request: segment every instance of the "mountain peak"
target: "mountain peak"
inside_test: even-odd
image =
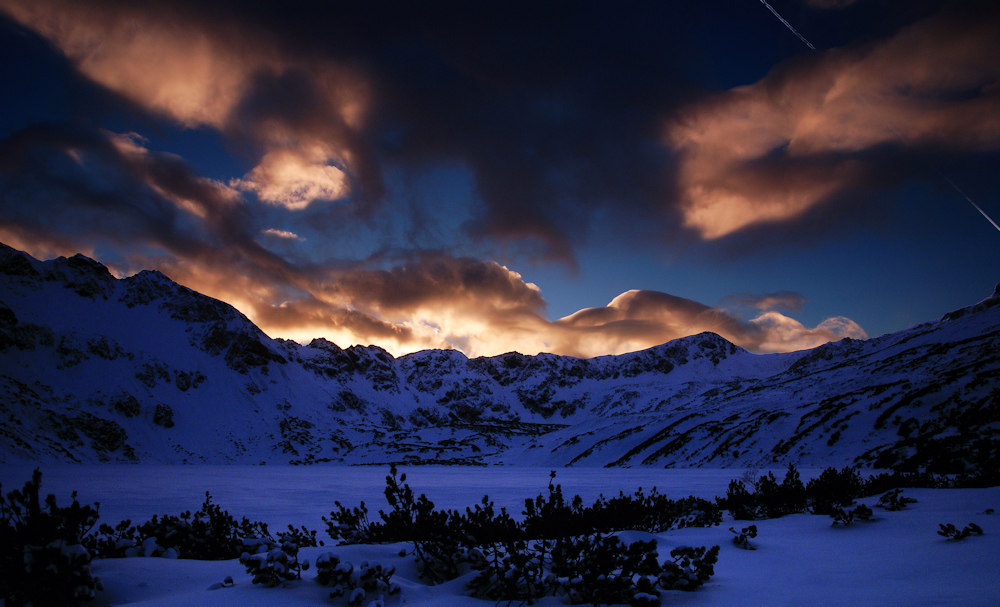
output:
[[[993,294],[985,299],[976,304],[947,313],[942,317],[942,321],[947,321],[956,320],[969,314],[973,314],[981,312],[1000,304],[1000,284],[997,284]]]
[[[39,262],[26,254],[0,242],[0,273],[13,277],[28,278],[38,278],[40,275],[38,268]]]
[[[340,352],[343,350],[338,345],[322,337],[312,339],[306,347],[331,352]]]
[[[59,257],[42,265],[46,267],[45,280],[50,281],[62,282],[66,288],[71,289],[79,295],[92,299],[98,296],[106,300],[114,289],[116,280],[106,266],[82,254],[77,254],[69,258]]]

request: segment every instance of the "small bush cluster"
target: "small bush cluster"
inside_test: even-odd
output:
[[[686,547],[673,548],[670,553],[672,560],[664,563],[662,572],[659,578],[660,585],[666,590],[680,590],[691,591],[704,584],[714,573],[714,565],[717,561],[720,546],[714,546],[709,549],[702,547]]]
[[[401,589],[398,583],[390,580],[395,571],[395,567],[385,567],[377,562],[363,562],[356,570],[350,562],[341,562],[335,554],[327,552],[320,555],[316,560],[317,582],[322,585],[331,587],[330,598],[348,596],[348,605],[356,605],[376,594],[380,597],[394,596],[400,593]]]
[[[957,541],[963,540],[973,534],[979,535],[983,535],[983,529],[975,523],[971,523],[960,531],[952,523],[947,524],[940,524],[937,533],[947,539]]]
[[[856,521],[872,521],[873,510],[864,504],[861,504],[852,510],[846,510],[843,508],[834,508],[830,515],[833,520],[832,525],[849,525]]]
[[[659,605],[660,590],[696,590],[713,575],[720,547],[683,547],[672,550],[669,559],[660,563],[654,541],[625,544],[616,536],[595,532],[556,540],[517,541],[487,546],[473,568],[479,572],[468,585],[474,596],[496,600],[532,602],[546,595],[565,596],[574,604],[606,604]]]
[[[531,602],[545,595],[565,595],[575,602],[632,602],[642,594],[644,604],[658,604],[658,588],[693,590],[713,575],[719,547],[678,549],[671,553],[672,559],[660,564],[654,542],[623,544],[612,533],[630,528],[658,533],[673,528],[719,524],[722,513],[713,502],[692,497],[674,501],[654,492],[600,499],[586,508],[579,496],[567,501],[552,478],[547,495],[525,500],[524,521],[515,521],[502,507],[498,512],[488,497],[465,512],[438,510],[424,494],[416,497],[394,467],[386,478],[385,496],[393,510],[379,513],[380,522],[370,521],[365,504],[349,509],[340,504],[325,520],[330,537],[349,543],[383,543],[404,541],[412,543],[421,576],[434,584],[449,580],[471,569],[479,572],[469,584],[474,595],[495,600]]]
[[[876,506],[888,511],[897,511],[905,509],[908,504],[917,503],[916,499],[900,495],[902,490],[897,488],[890,491],[881,496]]]
[[[200,509],[194,513],[186,511],[176,515],[154,515],[149,521],[133,527],[130,520],[123,521],[114,527],[106,524],[100,525],[98,533],[85,538],[87,546],[100,558],[114,558],[140,556],[208,560],[224,560],[240,558],[249,546],[267,545],[269,550],[284,543],[290,543],[298,547],[317,546],[316,531],[289,526],[287,532],[279,532],[276,539],[270,535],[266,523],[251,521],[245,517],[239,521],[212,501],[210,493],[206,492],[206,498]]]
[[[719,508],[728,510],[735,520],[757,520],[779,517],[786,514],[809,511],[814,514],[833,516],[842,514],[846,508],[854,505],[856,498],[884,492],[877,506],[889,510],[900,510],[917,500],[902,496],[899,487],[945,487],[964,486],[962,479],[950,479],[923,473],[884,473],[864,479],[854,467],[828,468],[817,477],[803,484],[794,466],[790,465],[784,479],[780,484],[772,473],[758,478],[753,473],[745,474],[744,478],[731,481],[725,497],[716,497]]]
[[[59,508],[54,495],[48,495],[43,504],[40,499],[41,472],[37,469],[21,491],[15,490],[4,496],[0,490],[0,591],[0,603],[9,606],[60,607],[75,606],[95,598],[96,591],[102,588],[99,579],[93,576],[90,568],[91,554],[81,541],[98,520],[98,506],[80,505],[74,491],[72,505]]]
[[[817,478],[810,480],[806,487],[806,495],[812,513],[816,514],[833,516],[854,503],[855,499],[864,495],[866,485],[856,468],[846,467],[839,471],[834,468],[827,468]]]
[[[757,537],[757,529],[756,525],[750,525],[747,527],[741,529],[738,533],[733,526],[729,529],[734,535],[733,541],[735,545],[746,550],[755,550],[756,548],[750,544],[749,540]]]
[[[575,537],[563,542],[553,554],[552,571],[547,581],[553,586],[553,594],[565,594],[575,604],[605,604],[628,603],[634,605],[659,605],[660,590],[695,590],[713,575],[719,547],[709,549],[684,547],[671,550],[671,558],[660,564],[655,542],[637,542],[627,545],[622,544],[616,536],[595,535]]]
[[[92,599],[101,587],[99,580],[91,575],[90,558],[111,558],[137,556],[215,560],[240,559],[255,583],[270,587],[301,577],[301,571],[308,568],[308,562],[299,563],[297,556],[300,546],[317,546],[316,531],[289,526],[287,531],[271,536],[266,524],[242,518],[241,522],[213,502],[208,492],[201,509],[193,514],[189,511],[176,515],[153,516],[149,521],[135,527],[127,519],[114,527],[102,523],[96,533],[91,532],[98,520],[98,505],[81,507],[74,492],[71,506],[58,507],[54,496],[49,495],[43,505],[39,497],[41,474],[37,469],[22,491],[12,491],[4,497],[0,492],[0,606],[72,606]]]
[[[790,464],[783,481],[779,484],[773,473],[757,478],[751,475],[744,480],[735,480],[731,481],[725,498],[716,498],[720,507],[729,510],[735,520],[754,520],[779,517],[788,514],[802,511],[806,506],[806,488],[801,481],[798,471]],[[752,493],[747,487],[747,483],[753,487]]]
[[[256,548],[255,553],[243,552],[240,557],[240,562],[246,569],[247,573],[252,575],[252,584],[270,588],[278,586],[284,582],[301,579],[301,572],[309,568],[308,560],[298,561],[299,546],[289,541],[281,542],[280,546],[276,546],[273,541],[263,540],[255,541],[245,540],[245,546]]]

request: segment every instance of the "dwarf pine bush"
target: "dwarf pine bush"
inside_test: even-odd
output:
[[[41,472],[37,469],[21,491],[15,490],[4,496],[0,490],[0,603],[9,606],[60,607],[75,606],[95,598],[96,591],[102,588],[99,579],[93,576],[90,569],[91,555],[81,541],[97,522],[99,504],[81,506],[73,493],[71,506],[59,507],[54,495],[48,495],[43,504],[40,499]]]
[[[299,546],[289,541],[284,541],[277,547],[273,542],[261,541],[259,542],[245,542],[248,547],[254,546],[258,549],[253,553],[246,551],[242,553],[239,560],[246,569],[247,573],[252,575],[252,583],[268,588],[277,586],[287,581],[301,579],[301,572],[309,568],[309,560],[298,561]]]
[[[902,509],[917,500],[901,496],[900,487],[923,487],[932,488],[978,486],[984,481],[982,477],[950,478],[922,472],[902,472],[882,473],[863,479],[856,468],[848,467],[841,469],[827,468],[816,478],[803,485],[797,470],[790,464],[784,480],[779,484],[773,473],[759,477],[752,473],[731,481],[725,496],[715,498],[718,507],[729,511],[735,520],[755,520],[777,517],[792,513],[808,511],[814,514],[833,515],[854,504],[856,499],[869,495],[884,493],[876,506],[889,510]]]
[[[400,593],[401,589],[398,583],[390,580],[395,571],[395,567],[385,567],[377,562],[363,562],[356,570],[350,562],[342,562],[334,553],[328,552],[320,555],[316,560],[317,582],[331,588],[330,598],[346,596],[350,605],[356,605],[371,597],[395,596]]]
[[[757,537],[757,529],[756,525],[750,525],[747,527],[742,529],[738,533],[733,526],[728,529],[734,534],[733,541],[735,545],[746,550],[753,550],[757,549],[749,543],[749,540]]]
[[[265,523],[252,521],[244,517],[239,521],[228,512],[212,502],[211,494],[206,491],[206,498],[200,509],[193,513],[186,511],[176,515],[155,515],[141,525],[133,526],[130,520],[121,521],[115,528],[102,523],[99,532],[87,538],[87,545],[99,558],[115,558],[140,556],[208,560],[226,560],[240,558],[249,545],[257,546],[263,543],[273,548],[287,542],[298,547],[317,546],[316,531],[302,527],[297,529],[290,525],[287,532],[278,532],[276,540],[270,533]]]
[[[823,471],[818,478],[810,480],[806,486],[806,491],[814,514],[833,515],[840,509],[853,503],[856,498],[862,495],[865,484],[857,470],[851,467],[846,467],[839,471],[834,468],[829,468]]]
[[[874,512],[864,504],[861,504],[852,510],[847,510],[843,508],[836,507],[831,510],[830,515],[833,520],[832,525],[849,525],[856,521],[870,521]]]
[[[778,517],[803,511],[807,504],[807,492],[798,471],[790,464],[783,480],[780,484],[772,472],[758,478],[753,474],[744,479],[735,479],[730,482],[726,498],[715,498],[719,508],[728,509],[735,520],[755,520]],[[753,490],[752,492],[746,487],[749,482]]]
[[[897,488],[886,493],[881,496],[876,506],[888,511],[898,511],[906,508],[908,504],[917,503],[917,499],[901,496],[902,490]]]
[[[971,523],[960,531],[952,523],[940,524],[937,533],[947,539],[957,541],[963,540],[973,534],[983,535],[983,530],[978,524]]]
[[[714,503],[693,497],[674,501],[654,492],[600,499],[586,507],[579,495],[567,501],[552,473],[547,494],[525,500],[522,522],[514,520],[502,507],[498,512],[487,496],[464,512],[437,510],[425,495],[416,496],[394,466],[386,478],[385,494],[392,510],[379,512],[379,521],[370,521],[366,506],[347,508],[340,503],[325,521],[331,538],[345,542],[410,542],[416,559],[421,576],[435,584],[449,580],[471,569],[477,572],[468,585],[474,596],[500,601],[532,602],[546,595],[564,595],[575,602],[659,605],[659,589],[695,589],[713,574],[719,547],[676,549],[664,563],[659,562],[654,542],[623,544],[612,532],[633,529],[657,532],[688,526],[709,526],[721,522],[721,512]],[[316,564],[321,580],[355,596],[347,581],[349,574],[344,565],[327,558]]]

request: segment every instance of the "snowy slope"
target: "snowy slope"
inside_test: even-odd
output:
[[[753,355],[710,332],[634,353],[586,360],[545,354],[532,357],[514,353],[470,360],[457,351],[423,351],[396,359],[378,347],[339,347],[321,338],[307,345],[269,338],[233,307],[189,290],[152,271],[117,280],[101,264],[80,255],[43,262],[0,244],[0,461],[73,461],[263,463],[335,461],[349,463],[494,463],[557,466],[772,466],[792,462],[814,466],[855,463],[959,466],[995,456],[1000,412],[1000,293],[974,306],[899,333],[865,341],[844,340],[801,353]]]

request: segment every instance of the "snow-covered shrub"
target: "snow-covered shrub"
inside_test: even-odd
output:
[[[353,565],[348,562],[341,562],[339,558],[333,552],[325,552],[317,557],[315,563],[317,578],[317,582],[325,586],[334,586],[334,594],[331,596],[341,596],[348,590],[348,586],[353,570]]]
[[[908,504],[917,503],[917,499],[901,496],[901,490],[897,488],[890,491],[881,496],[876,506],[889,511],[898,511],[904,509]]]
[[[660,564],[655,542],[636,542],[627,545],[620,542],[617,537],[596,534],[577,538],[561,544],[553,554],[553,583],[557,590],[566,593],[572,602],[594,604],[628,603],[634,605],[659,605],[659,590],[675,590],[694,591],[714,574],[714,565],[717,561],[719,546],[708,548],[679,547],[671,551],[669,559]]]
[[[546,554],[551,552],[552,543],[548,540],[541,540],[531,544],[523,539],[515,537],[509,540],[492,542],[474,550],[470,565],[479,573],[468,583],[468,588],[474,596],[496,600],[516,601],[532,603],[549,592],[551,588],[550,582],[545,574]]]
[[[595,531],[610,532],[628,530],[640,530],[652,533],[661,533],[673,529],[711,526],[721,523],[721,510],[717,505],[708,500],[691,496],[675,500],[658,493],[655,488],[647,495],[641,488],[630,496],[620,492],[618,496],[608,499],[602,495],[590,506],[584,506],[581,497],[575,496],[570,502],[564,498],[560,485],[555,484],[555,472],[551,472],[547,496],[540,495],[525,502],[525,532],[528,538],[551,537],[561,537],[586,534]]]
[[[719,546],[713,546],[710,550],[705,547],[679,547],[671,550],[670,555],[673,559],[663,564],[663,570],[659,576],[659,585],[666,590],[676,590],[693,591],[705,583],[714,573],[714,564],[718,561]]]
[[[756,525],[751,525],[742,529],[738,533],[733,526],[728,529],[734,534],[733,541],[735,545],[746,550],[755,550],[755,547],[750,544],[749,540],[755,538],[757,535],[757,529]]]
[[[640,543],[626,547],[608,533],[625,530],[660,532],[676,527],[716,525],[722,519],[718,507],[706,500],[691,497],[674,501],[657,493],[624,495],[608,500],[602,497],[587,508],[579,495],[567,502],[552,473],[547,494],[525,500],[524,522],[514,521],[503,508],[498,513],[487,497],[466,512],[435,510],[434,505],[424,494],[417,498],[393,466],[386,478],[385,496],[393,510],[379,513],[381,521],[372,522],[364,505],[349,510],[340,503],[325,521],[332,539],[356,543],[411,541],[421,576],[435,584],[452,579],[472,568],[480,573],[468,584],[474,595],[495,600],[530,601],[558,590],[585,598],[615,594],[627,602],[643,592],[654,597],[655,586],[670,587],[657,580],[679,575],[677,585],[691,585],[691,575],[677,573],[682,555],[660,567],[653,549]],[[633,571],[641,561],[650,574],[641,591],[622,580],[613,584],[606,580],[621,578],[622,567]],[[707,557],[703,547],[693,566],[690,557],[686,562],[698,572],[710,571],[718,548]],[[571,576],[556,572],[581,569]],[[557,566],[557,551],[562,559]]]
[[[368,510],[363,500],[360,502],[360,506],[349,509],[339,502],[335,501],[336,510],[332,511],[329,518],[322,517],[323,522],[327,525],[327,533],[335,541],[339,540],[342,544],[369,544],[394,541],[394,539],[385,537],[380,525],[373,526],[368,516]]]
[[[171,549],[180,558],[206,560],[224,560],[237,558],[243,553],[243,538],[261,537],[267,534],[266,525],[259,523],[252,523],[244,518],[241,524],[219,506],[212,503],[210,493],[206,492],[206,499],[200,510],[192,515],[188,510],[177,516],[169,515],[157,516],[137,527],[137,546],[141,546],[142,554],[127,551],[127,555],[152,556],[170,556]]]
[[[104,523],[100,524],[98,533],[88,535],[84,539],[84,544],[95,558],[120,558],[126,556],[126,551],[136,546],[135,534],[137,529],[132,525],[130,520],[124,520],[114,527]]]
[[[721,509],[714,502],[693,496],[677,499],[671,499],[659,493],[654,487],[647,496],[640,488],[632,495],[625,495],[621,491],[617,497],[607,499],[602,496],[591,506],[588,518],[594,528],[608,532],[627,530],[640,530],[652,533],[661,533],[674,529],[689,527],[705,527],[717,525],[721,522]]]
[[[304,526],[296,528],[289,524],[287,532],[283,531],[275,534],[279,542],[289,542],[299,547],[312,547],[323,546],[325,542],[316,540],[317,531],[308,529]]]
[[[897,469],[890,473],[879,473],[864,479],[860,495],[871,495],[883,493],[893,489],[902,488],[939,488],[951,486],[951,481],[948,477],[940,476],[927,472],[904,472]]]
[[[734,479],[729,484],[725,498],[717,498],[717,502],[721,508],[728,510],[735,520],[754,520],[758,519],[759,505],[756,496],[747,489],[743,481]]]
[[[636,542],[625,545],[617,536],[594,532],[552,540],[526,541],[522,539],[489,545],[475,567],[480,572],[468,585],[474,596],[500,601],[517,601],[530,604],[547,595],[565,595],[573,604],[622,604],[650,606],[660,605],[660,590],[694,590],[713,575],[719,548],[678,548],[671,552],[672,558],[660,564],[655,542]]]
[[[392,466],[386,478],[385,496],[392,509],[388,512],[379,511],[381,522],[373,522],[368,519],[368,512],[363,503],[360,508],[347,509],[337,501],[338,510],[331,512],[329,519],[324,517],[329,535],[334,539],[349,543],[411,542],[414,546],[412,554],[416,557],[419,566],[420,576],[435,584],[453,579],[463,572],[463,565],[468,561],[472,540],[464,533],[461,513],[453,511],[435,510],[434,503],[424,495],[415,498],[411,488],[405,483],[406,475],[398,475],[396,467]]]
[[[200,510],[194,513],[186,511],[176,515],[154,515],[149,521],[133,527],[127,520],[112,528],[108,525],[101,525],[98,535],[90,540],[90,544],[101,558],[140,556],[208,560],[225,560],[239,558],[246,550],[246,542],[266,542],[272,548],[286,542],[299,547],[317,545],[315,538],[316,533],[305,528],[296,529],[289,525],[289,532],[279,532],[277,541],[271,536],[265,523],[251,521],[244,517],[238,522],[231,514],[212,502],[211,494],[206,491],[206,498]]]
[[[846,467],[839,471],[832,467],[826,469],[817,478],[810,480],[806,486],[806,492],[814,514],[832,515],[840,508],[851,505],[857,497],[861,496],[864,490],[865,484],[856,468]]]
[[[807,504],[807,492],[798,472],[790,463],[783,480],[779,485],[773,473],[760,477],[755,487],[762,512],[765,518],[776,518],[785,515],[804,511]]]
[[[275,547],[273,543],[265,541],[246,541],[247,547],[256,548],[254,553],[247,551],[243,552],[240,557],[240,562],[246,569],[248,574],[253,575],[252,582],[268,588],[278,586],[284,582],[301,579],[301,571],[309,569],[309,560],[298,561],[299,546],[289,541],[282,542],[280,547]]]
[[[950,478],[925,472],[902,472],[882,473],[863,479],[855,467],[846,467],[840,470],[828,468],[804,487],[794,466],[790,465],[784,479],[779,485],[773,474],[759,477],[754,473],[744,474],[742,478],[731,481],[726,496],[715,498],[718,506],[729,511],[735,520],[753,520],[776,517],[805,510],[807,505],[811,513],[831,516],[849,506],[862,496],[885,493],[878,506],[891,510],[904,507],[916,501],[909,498],[899,498],[899,487],[933,488],[977,486],[984,482],[984,476]]]
[[[434,503],[423,494],[415,499],[412,490],[405,482],[405,474],[398,477],[394,465],[386,479],[385,497],[393,510],[387,514],[379,512],[389,536],[398,536],[414,544],[413,553],[419,565],[420,576],[435,584],[453,579],[463,572],[462,565],[468,561],[471,538],[463,532],[460,513],[451,511],[435,510]]]
[[[830,515],[833,519],[832,525],[842,524],[846,526],[856,521],[870,521],[874,512],[864,504],[861,504],[854,509],[849,511],[842,508],[836,507],[831,510]]]
[[[959,531],[952,523],[938,525],[941,528],[936,532],[947,539],[957,541],[965,539],[973,534],[983,535],[983,529],[975,523],[971,523]]]
[[[347,596],[349,605],[357,605],[370,596],[393,596],[400,593],[400,585],[390,580],[395,571],[394,567],[385,567],[377,562],[363,562],[356,570],[350,562],[341,562],[335,554],[328,552],[320,555],[316,560],[317,582],[325,586],[331,587],[331,598]]]
[[[58,508],[54,495],[48,495],[43,505],[39,497],[41,473],[35,469],[31,480],[25,483],[23,490],[9,492],[5,498],[0,490],[0,603],[10,607],[25,605],[37,607],[67,607],[95,599],[95,592],[102,588],[99,579],[93,576],[90,567],[91,555],[81,542],[98,519],[98,507],[80,506],[74,491],[72,505]]]
[[[496,512],[492,501],[485,495],[481,503],[467,509],[462,521],[466,535],[474,540],[476,546],[470,551],[467,559],[470,567],[479,572],[468,585],[474,596],[499,600],[533,602],[549,590],[543,576],[543,568],[550,559],[552,541],[543,539],[528,544],[523,526],[509,516],[505,509]]]
[[[621,495],[613,500],[599,499],[592,507],[584,507],[579,495],[567,503],[552,474],[547,495],[525,501],[524,522],[519,526],[503,512],[495,516],[491,503],[484,498],[483,506],[466,512],[468,534],[481,540],[472,566],[480,572],[469,585],[474,595],[495,600],[531,602],[547,594],[564,594],[577,604],[629,603],[635,605],[659,605],[659,589],[694,589],[712,574],[718,548],[682,549],[671,554],[675,559],[659,564],[654,542],[623,543],[609,532],[629,529],[662,530],[689,525],[691,520],[704,525],[716,524],[720,517],[717,507],[704,500],[671,501],[654,492],[648,496],[639,491],[634,497]],[[480,518],[489,523],[477,525],[470,524]],[[651,512],[658,506],[665,510],[661,513]]]
[[[638,594],[647,595],[659,602],[656,588],[658,576],[667,571],[657,562],[656,542],[636,542],[624,545],[617,537],[597,534],[565,538],[556,545],[552,555],[552,582],[555,593],[565,593],[573,603],[601,604],[628,603]],[[645,581],[640,588],[636,588],[636,582],[639,578]],[[643,597],[643,602],[648,603],[650,599]]]
[[[523,527],[525,536],[532,539],[555,539],[586,534],[594,530],[596,521],[592,511],[584,507],[581,496],[576,496],[568,503],[563,495],[561,485],[555,484],[554,480],[556,475],[554,471],[550,475],[547,496],[538,495],[533,499],[526,499],[525,503]]]
[[[803,511],[807,503],[807,491],[800,478],[798,471],[790,464],[783,480],[780,484],[772,472],[765,476],[747,475],[742,479],[731,481],[725,498],[715,498],[719,508],[728,509],[735,520],[754,520],[779,517],[784,515]],[[747,483],[753,488],[752,493],[747,487]]]

